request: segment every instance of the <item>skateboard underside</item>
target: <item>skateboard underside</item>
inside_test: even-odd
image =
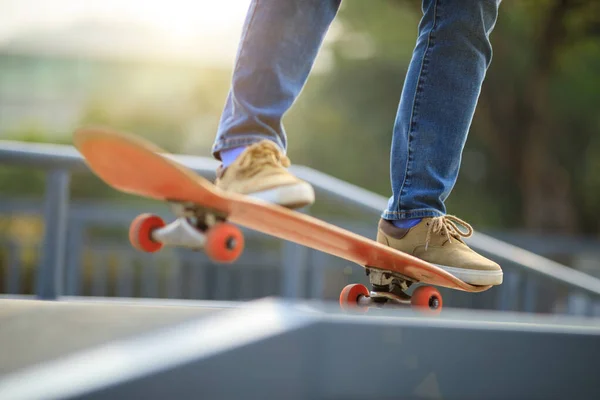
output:
[[[229,224],[227,214],[217,210],[209,209],[197,204],[187,202],[170,201],[171,209],[177,219],[167,225],[157,216],[149,214],[142,214],[131,223],[129,236],[131,244],[140,251],[149,252],[159,251],[163,246],[184,247],[197,251],[205,251],[210,258],[217,262],[233,262],[241,255],[244,245],[243,237],[237,228]],[[356,308],[366,310],[370,307],[382,308],[412,305],[428,312],[440,312],[442,305],[442,298],[440,293],[432,287],[426,286],[417,288],[417,292],[410,295],[406,291],[418,280],[393,271],[361,264],[370,280],[371,290],[360,284],[352,284],[345,287],[340,294],[340,305],[345,309]],[[217,229],[219,233],[225,229],[226,233],[211,241],[213,234]]]

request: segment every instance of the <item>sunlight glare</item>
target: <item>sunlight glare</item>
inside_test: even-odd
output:
[[[200,36],[229,36],[240,31],[250,0],[230,0],[226,1],[202,0],[191,1],[187,0],[180,0],[176,1],[153,1],[145,2],[143,7],[138,10],[137,19],[161,29],[175,40],[190,40]]]

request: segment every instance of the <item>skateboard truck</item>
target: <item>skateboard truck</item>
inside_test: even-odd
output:
[[[417,288],[413,291],[412,296],[406,293],[406,290],[413,284],[413,280],[401,274],[367,266],[366,271],[373,289],[369,291],[367,287],[361,284],[351,284],[346,286],[342,291],[339,298],[340,306],[345,310],[356,310],[366,312],[371,307],[377,308],[405,306],[409,305],[418,311],[429,314],[440,314],[442,307],[442,297],[438,290],[431,286],[422,286]]]
[[[151,232],[151,236],[153,240],[168,246],[178,246],[185,247],[196,250],[203,248],[206,241],[206,236],[202,233],[188,221],[188,219],[179,217],[173,222],[161,228],[159,228]]]
[[[244,241],[242,233],[235,225],[226,222],[225,217],[209,210],[195,205],[171,201],[172,209],[177,218],[168,225],[158,216],[151,214],[141,214],[131,223],[129,233],[130,242],[136,249],[146,252],[158,252],[163,246],[184,247],[194,250],[204,250],[209,258],[218,262],[234,262],[243,251]],[[342,310],[356,309],[367,312],[369,308],[397,307],[409,305],[419,311],[438,315],[442,307],[442,297],[438,290],[431,286],[422,286],[415,289],[412,296],[405,292],[416,281],[397,272],[389,271],[374,267],[366,266],[365,271],[371,282],[372,290],[361,284],[349,284],[342,290],[339,300]]]
[[[153,253],[161,250],[163,246],[184,247],[194,250],[203,250],[211,260],[224,263],[234,262],[242,253],[244,246],[244,240],[242,232],[234,225],[225,221],[217,214],[201,208],[182,203],[172,202],[173,210],[178,217],[168,225],[158,216],[151,214],[141,214],[131,223],[129,231],[129,238],[133,247],[141,251]]]

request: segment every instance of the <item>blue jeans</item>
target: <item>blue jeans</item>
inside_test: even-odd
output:
[[[391,179],[392,195],[381,217],[394,220],[443,215],[447,212],[444,203],[454,186],[458,175],[463,150],[487,68],[491,62],[492,52],[489,36],[496,22],[500,0],[423,0],[423,16],[418,28],[418,37],[403,88],[394,125],[391,152]],[[325,35],[338,10],[341,0],[253,0],[248,11],[239,46],[231,85],[213,148],[213,154],[218,160],[220,150],[251,144],[264,138],[272,140],[285,150],[287,141],[282,119],[303,88]]]

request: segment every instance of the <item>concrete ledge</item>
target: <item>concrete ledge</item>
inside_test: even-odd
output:
[[[226,399],[231,398],[473,398],[594,398],[598,393],[596,361],[600,356],[600,320],[568,317],[499,313],[448,312],[437,318],[422,317],[409,310],[372,310],[364,315],[342,314],[336,305],[316,303],[292,303],[271,299],[264,299],[147,330],[139,334],[96,345],[57,359],[35,365],[0,378],[0,399],[88,398],[100,399],[141,397],[145,399],[180,398]],[[124,303],[99,301],[105,307],[139,307]],[[163,312],[174,312],[177,307],[162,307]],[[87,307],[94,307],[94,301],[85,303]]]

